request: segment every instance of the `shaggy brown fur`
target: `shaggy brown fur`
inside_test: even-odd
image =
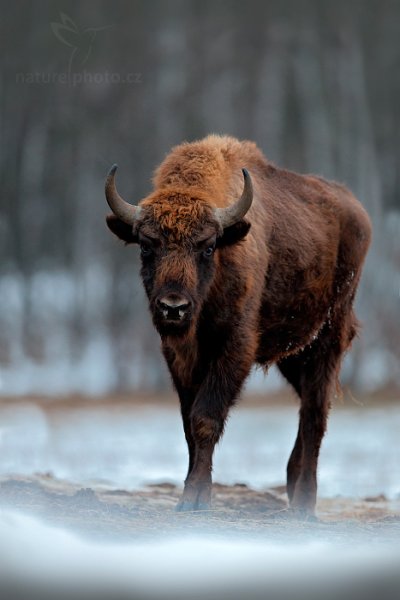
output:
[[[163,352],[180,398],[184,429],[189,450],[189,469],[179,510],[206,509],[210,504],[212,457],[214,448],[222,433],[229,409],[234,403],[253,364],[267,367],[275,362],[302,400],[298,435],[287,468],[287,488],[291,507],[313,514],[316,498],[316,472],[319,449],[326,426],[330,392],[338,375],[341,359],[356,333],[357,325],[352,306],[364,259],[370,242],[371,230],[369,218],[361,205],[345,187],[312,175],[300,175],[273,166],[253,143],[228,137],[210,136],[200,141],[180,145],[173,149],[155,173],[153,193],[141,202],[142,213],[133,230],[112,216],[108,217],[109,228],[127,242],[140,242],[142,249],[142,275],[155,325],[161,335]],[[254,200],[244,219],[222,231],[213,214],[213,207],[225,207],[237,200],[243,189],[242,167],[248,169],[253,182]],[[167,294],[186,298],[190,308],[182,323],[165,325],[161,318],[158,303]]]

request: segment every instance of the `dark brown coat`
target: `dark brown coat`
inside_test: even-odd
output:
[[[297,510],[313,513],[316,499],[316,473],[319,448],[325,431],[331,390],[337,380],[341,360],[356,332],[357,325],[352,306],[371,235],[370,221],[363,207],[345,187],[312,175],[301,175],[275,167],[264,156],[255,144],[228,137],[210,136],[203,140],[175,147],[156,171],[153,193],[140,203],[141,212],[132,229],[114,216],[107,217],[109,226],[124,241],[141,243],[143,260],[142,275],[155,325],[161,335],[163,352],[180,398],[184,428],[189,450],[189,469],[179,510],[207,508],[210,501],[213,450],[222,433],[229,409],[236,400],[253,364],[257,363],[266,368],[275,362],[301,399],[299,431],[287,468],[287,489],[291,506]],[[213,207],[226,207],[236,201],[243,189],[242,167],[250,173],[254,191],[253,203],[245,218],[222,230],[214,216]],[[163,314],[181,307],[185,317],[178,323],[164,321]]]

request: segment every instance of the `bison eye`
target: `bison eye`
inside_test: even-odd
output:
[[[149,244],[143,242],[140,244],[140,248],[141,254],[143,257],[147,257],[151,255],[152,251],[152,249]]]
[[[203,256],[205,256],[207,258],[211,257],[214,251],[215,247],[216,246],[210,246],[205,250],[203,252]]]

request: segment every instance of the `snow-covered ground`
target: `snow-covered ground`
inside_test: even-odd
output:
[[[348,590],[352,587],[365,600],[378,584],[389,586],[390,598],[395,597],[400,587],[399,574],[400,544],[374,539],[371,529],[371,543],[351,543],[340,535],[331,538],[329,532],[314,539],[304,535],[302,527],[294,526],[293,542],[285,543],[273,538],[224,537],[220,534],[201,536],[192,529],[172,535],[161,531],[151,540],[132,539],[131,543],[110,543],[90,541],[63,527],[8,509],[0,510],[0,587],[17,582],[31,592],[45,588],[61,591],[88,589],[94,591],[97,598],[115,597],[118,592],[132,598],[253,598],[278,597],[320,598],[353,597]],[[134,489],[149,483],[168,481],[181,484],[185,474],[187,457],[178,407],[154,405],[102,407],[44,411],[33,403],[0,406],[0,477],[5,478],[14,474],[29,476],[50,471],[54,477],[78,483],[85,487]],[[400,496],[398,433],[400,429],[400,406],[390,405],[371,408],[357,406],[333,409],[320,461],[320,496],[331,497],[338,495],[359,498],[381,494],[394,500]],[[235,409],[215,458],[214,480],[225,483],[244,482],[254,488],[264,488],[283,483],[286,463],[296,434],[297,408],[292,406]]]
[[[335,589],[342,597],[353,598],[349,592],[352,588],[363,589],[362,598],[369,598],[368,590],[374,590],[378,583],[381,591],[398,584],[398,556],[391,547],[381,548],[379,553],[370,546],[345,547],[336,543],[320,540],[304,542],[300,539],[289,544],[280,544],[276,542],[202,537],[176,537],[158,540],[152,543],[136,542],[129,544],[97,544],[80,539],[69,532],[54,528],[29,517],[8,512],[0,515],[0,549],[3,558],[0,564],[0,579],[14,581],[21,576],[29,585],[30,593],[38,586],[59,590],[75,592],[79,589],[95,589],[97,598],[115,598],[116,591],[128,593],[130,598],[234,598],[274,598],[277,592],[280,597],[313,598],[335,598]]]
[[[98,483],[131,490],[149,483],[164,481],[181,484],[186,473],[187,454],[178,407],[151,405],[147,407],[113,407],[78,409],[66,411],[44,411],[33,403],[17,404],[0,408],[0,475],[41,473],[50,472],[56,477],[83,484]],[[336,407],[332,411],[320,459],[319,478],[320,482],[319,495],[326,497],[343,496],[360,497],[381,494],[393,499],[400,495],[400,480],[399,476],[400,450],[398,439],[400,428],[400,406],[392,405],[371,408],[355,405],[350,408]],[[240,407],[233,411],[223,439],[215,452],[214,479],[222,483],[243,482],[254,488],[259,489],[284,483],[286,464],[295,438],[297,425],[297,409],[294,402],[292,406],[253,408]]]

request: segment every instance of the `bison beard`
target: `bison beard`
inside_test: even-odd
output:
[[[178,510],[202,510],[210,507],[212,459],[214,449],[222,434],[229,410],[238,397],[253,364],[267,368],[274,362],[299,396],[301,403],[298,435],[287,466],[287,489],[290,505],[297,514],[314,514],[317,486],[316,474],[319,450],[326,427],[331,392],[337,381],[341,360],[356,333],[357,325],[352,306],[371,235],[369,218],[361,205],[345,187],[312,175],[300,175],[277,168],[268,161],[255,144],[227,137],[209,136],[203,140],[175,147],[156,171],[153,192],[137,206],[125,202],[118,194],[114,181],[116,166],[112,168],[106,182],[106,198],[113,212],[106,220],[111,231],[127,243],[140,243],[142,259],[141,275],[148,298],[154,324],[161,336],[163,353],[179,396],[184,430],[189,452],[189,468]]]

